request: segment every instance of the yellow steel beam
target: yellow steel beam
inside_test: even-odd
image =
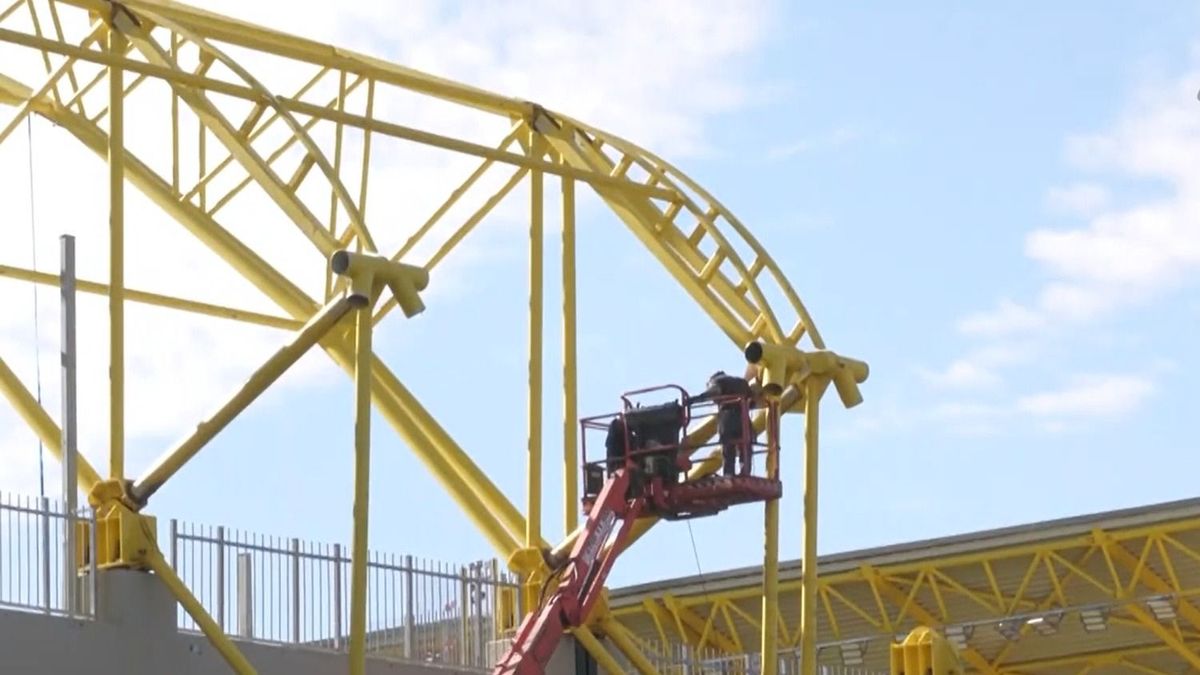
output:
[[[352,128],[450,151],[489,159],[529,170],[540,170],[548,174],[569,177],[595,185],[603,185],[647,197],[669,201],[677,200],[680,196],[673,191],[645,186],[609,176],[604,173],[582,169],[541,159],[534,159],[516,152],[502,151],[486,146],[398,124],[351,113],[287,97],[271,95],[272,100],[284,111],[317,118],[329,122],[341,123]],[[112,56],[104,52],[89,50],[7,29],[0,29],[0,42],[6,42],[104,65],[117,63],[126,70],[165,81],[177,89],[188,88],[226,95],[252,102],[259,102],[266,94],[251,87],[194,74],[161,65]],[[18,104],[25,99],[14,96],[11,91],[0,93],[0,102]]]
[[[600,620],[599,626],[604,633],[616,646],[619,650],[641,675],[655,675],[659,672],[644,654],[621,624],[609,618]]]
[[[818,446],[819,406],[824,389],[828,384],[828,379],[811,377],[805,381],[804,410],[805,424],[803,515],[802,543],[803,561],[801,584],[801,613],[799,627],[801,638],[801,675],[816,675],[817,661],[817,602],[818,598],[817,529]]]
[[[62,462],[62,433],[59,427],[0,356],[0,390],[9,401],[12,406],[39,438],[55,458]],[[100,480],[99,474],[81,453],[76,457],[78,486],[82,492],[89,493]]]
[[[543,359],[542,338],[543,334],[544,278],[543,173],[535,171],[531,175],[531,201],[529,263],[529,309],[528,320],[529,342],[528,375],[527,483],[528,509],[526,522],[525,543],[526,547],[532,548],[541,546],[542,476],[542,409]]]
[[[110,390],[110,478],[120,480],[124,478],[124,226],[124,191],[125,169],[123,69],[115,61],[109,68],[109,130],[107,150],[109,171],[110,287],[109,297],[110,321],[110,359],[109,368]],[[111,56],[124,55],[125,37],[115,24],[109,31],[107,47]]]
[[[142,505],[210,441],[328,333],[351,310],[351,301],[343,296],[331,302],[309,320],[290,343],[281,348],[264,363],[213,416],[198,425],[193,433],[159,458],[135,483],[132,489],[132,497]]]
[[[373,366],[373,397],[383,416],[463,508],[501,555],[511,555],[518,547],[513,531],[523,532],[524,524],[515,508],[455,444],[386,367],[377,359]],[[317,303],[195,205],[179,201],[171,185],[134,157],[127,157],[127,178],[142,192],[284,310],[299,320],[307,320],[317,308]],[[68,131],[94,152],[103,155],[107,144],[105,132],[75,113],[40,101],[34,109]],[[353,346],[343,337],[323,346],[343,369],[353,370]],[[30,89],[9,78],[0,76],[0,90],[11,97],[26,98]],[[518,523],[498,519],[496,514],[515,513]]]
[[[776,675],[778,668],[777,643],[779,614],[778,609],[778,573],[779,499],[770,499],[764,505],[764,527],[765,531],[761,637],[762,675]],[[766,478],[779,480],[778,454],[779,444],[778,409],[772,401],[767,427],[767,439]],[[815,427],[816,419],[810,419],[805,421]],[[730,629],[736,637],[736,632],[731,625]],[[731,623],[727,612],[726,620]]]
[[[528,107],[527,103],[410,69],[373,57],[266,28],[176,2],[162,2],[154,0],[133,0],[121,3],[133,10],[145,10],[185,25],[210,39],[280,56],[311,64],[348,72],[431,96],[502,115],[523,113]],[[109,6],[106,0],[57,0],[63,4],[72,5],[95,12],[105,12]]]
[[[288,318],[179,298],[171,296],[126,288],[125,299],[130,302],[134,302],[251,324],[281,329],[294,330],[304,326],[303,322]],[[58,275],[0,264],[0,276],[55,287],[60,286],[60,279]],[[76,290],[97,295],[109,295],[110,287],[106,284],[84,280],[78,280]]]
[[[577,321],[575,223],[575,184],[572,178],[562,178],[562,262],[561,266],[563,303],[563,449],[564,465],[563,476],[564,498],[564,535],[569,536],[579,522],[579,503],[578,490],[581,479],[579,464],[577,385],[577,348],[576,325]]]
[[[572,629],[571,633],[594,659],[603,670],[610,675],[625,675],[620,665],[587,627],[581,626]]]

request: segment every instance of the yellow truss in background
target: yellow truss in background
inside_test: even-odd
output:
[[[962,640],[960,653],[969,672],[1005,675],[1072,675],[1083,672],[1129,672],[1167,674],[1200,671],[1200,499],[1018,528],[828,557],[819,563],[821,662],[843,664],[842,645],[859,645],[868,666],[887,668],[887,643],[913,626],[926,625]],[[761,631],[753,571],[709,575],[702,585],[692,580],[658,583],[617,592],[610,599],[613,616],[650,649],[655,645],[683,644],[697,651],[713,650],[733,654],[745,652],[747,639]],[[781,615],[777,629],[783,650],[797,645],[798,565],[786,565],[780,588]]]
[[[513,569],[523,574],[531,591],[544,573],[540,458],[541,452],[544,195],[546,175],[559,177],[563,196],[564,390],[563,476],[568,486],[562,511],[569,526],[578,522],[577,499],[574,209],[577,184],[590,186],[738,349],[761,343],[775,360],[762,364],[788,410],[806,413],[805,555],[815,555],[817,409],[827,384],[852,388],[866,377],[865,366],[828,353],[811,319],[779,267],[743,225],[710,194],[667,162],[632,143],[540,106],[165,0],[18,0],[0,9],[0,44],[35,56],[41,67],[0,66],[0,103],[12,109],[0,123],[0,143],[31,113],[49,120],[108,162],[110,256],[108,284],[82,280],[79,289],[108,296],[111,320],[111,434],[108,477],[79,458],[79,485],[122,535],[104,563],[160,570],[161,558],[140,514],[153,494],[309,349],[317,345],[357,380],[354,598],[361,599],[366,528],[367,406],[372,403]],[[418,291],[436,280],[437,267],[522,180],[530,179],[530,417],[528,493],[524,513],[503,494],[370,348],[371,328],[399,305],[410,318],[423,308]],[[260,367],[226,404],[134,480],[124,459],[124,303],[139,302],[295,332],[291,341]],[[276,316],[124,286],[124,189],[131,184],[278,307]],[[385,138],[475,157],[480,163],[398,250],[378,251],[379,218],[368,215],[373,145]],[[228,227],[228,205],[248,193],[268,200],[325,262],[324,295],[312,295]],[[420,129],[380,110],[378,102],[400,93],[415,94],[476,111],[509,129],[498,143],[489,144]],[[61,431],[1,360],[0,389],[55,456],[61,456]],[[124,124],[132,111],[170,118],[169,157],[163,162],[135,153],[126,140],[145,132]],[[439,242],[429,241],[436,228],[485,173],[507,171],[504,184]],[[777,504],[766,505],[765,607],[771,612],[777,535]],[[240,673],[251,668],[205,616],[196,619]],[[58,284],[56,275],[3,265],[0,276],[44,284]],[[575,635],[607,667],[614,661],[586,627]],[[352,672],[362,670],[361,621],[352,620]],[[618,630],[612,641],[641,670],[646,664]],[[190,612],[204,612],[169,574],[164,578]],[[809,576],[805,616],[816,620],[815,576]],[[279,68],[243,64],[238,52],[287,66]],[[436,246],[427,260],[413,260],[419,243]],[[199,128],[194,148],[183,141],[184,126]],[[705,461],[692,474],[699,477],[715,470],[717,462]],[[298,87],[280,78],[283,72],[304,74]],[[362,256],[363,264],[337,263],[338,255]],[[362,145],[357,160],[346,148],[352,136]],[[774,651],[774,635],[763,634],[763,649]],[[713,435],[712,426],[696,431],[695,442]],[[602,611],[592,625],[615,625]],[[649,520],[635,532],[639,537],[655,524]],[[803,633],[811,645],[816,627]]]

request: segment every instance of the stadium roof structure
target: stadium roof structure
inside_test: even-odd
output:
[[[974,672],[1004,674],[1152,673],[1173,675],[1200,671],[1200,516],[1200,499],[1191,499],[819,557],[819,661],[886,671],[889,643],[919,624],[935,626],[959,646],[966,666]],[[754,652],[761,637],[761,568],[749,567],[616,589],[609,598],[616,618],[647,645],[679,644],[734,653]],[[780,649],[797,645],[801,561],[780,562]]]

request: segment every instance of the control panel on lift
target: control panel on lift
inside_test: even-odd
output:
[[[766,476],[767,456],[779,450],[770,443],[759,444],[750,417],[752,401],[741,397],[693,398],[679,386],[663,386],[624,394],[621,412],[581,420],[585,522],[564,560],[549,561],[553,568],[545,589],[556,579],[560,582],[547,599],[521,622],[512,644],[493,671],[493,675],[541,675],[566,630],[584,624],[636,520],[649,515],[673,520],[713,515],[732,505],[780,498],[782,491],[777,472],[777,456],[771,459],[776,475]],[[695,469],[691,457],[707,449],[712,450],[704,461],[718,462],[716,473],[688,481],[688,473]],[[715,442],[691,443],[687,437],[706,424],[713,425]],[[588,436],[602,438],[603,459],[588,461]],[[722,465],[726,449],[737,459],[735,471],[725,472]],[[778,414],[772,407],[767,417],[768,427],[777,431]],[[639,399],[650,397],[671,399],[643,406]],[[766,435],[777,440],[777,432]]]

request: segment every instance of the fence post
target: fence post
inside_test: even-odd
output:
[[[91,596],[90,601],[90,612],[94,617],[99,615],[98,580],[98,555],[97,548],[98,538],[96,513],[94,509],[89,508],[89,571]]]
[[[485,667],[486,652],[485,647],[486,643],[484,615],[485,589],[489,589],[487,593],[494,593],[494,589],[490,589],[491,583],[485,585],[484,562],[480,561],[472,566],[475,574],[476,582],[475,586],[476,592],[473,604],[473,610],[475,614],[475,665]]]
[[[459,572],[459,584],[460,588],[459,601],[460,624],[459,629],[459,661],[458,665],[464,666],[468,664],[467,659],[469,640],[469,628],[468,609],[470,605],[469,580],[467,568],[463,565]]]
[[[41,548],[40,552],[41,574],[41,589],[43,601],[43,610],[48,614],[51,610],[51,570],[50,559],[51,555],[50,534],[50,503],[48,498],[43,496],[40,500],[41,522]]]
[[[300,544],[298,538],[293,538],[291,542],[292,570],[291,578],[292,584],[291,602],[292,616],[292,642],[298,645],[301,641],[301,626],[300,569]]]
[[[252,558],[250,553],[239,553],[237,557],[237,603],[239,635],[246,639],[253,639],[254,635],[253,620],[253,597]]]
[[[217,526],[217,554],[216,586],[217,622],[223,632],[225,629],[226,606],[225,553],[225,526]]]
[[[414,595],[414,578],[413,559],[411,555],[405,555],[404,583],[405,587],[404,594],[405,611],[404,628],[404,656],[409,659],[413,658],[414,646],[414,628],[415,618]]]
[[[340,651],[342,648],[342,566],[341,544],[334,544],[333,551],[333,617],[334,649]]]
[[[60,240],[60,305],[61,315],[60,338],[62,429],[61,439],[62,451],[62,488],[64,504],[63,586],[66,612],[73,617],[79,610],[80,585],[76,557],[77,548],[75,526],[77,511],[77,450],[76,305],[75,240],[72,235],[61,235]]]
[[[170,564],[172,569],[178,574],[179,570],[177,564],[178,521],[172,517],[169,524]]]

